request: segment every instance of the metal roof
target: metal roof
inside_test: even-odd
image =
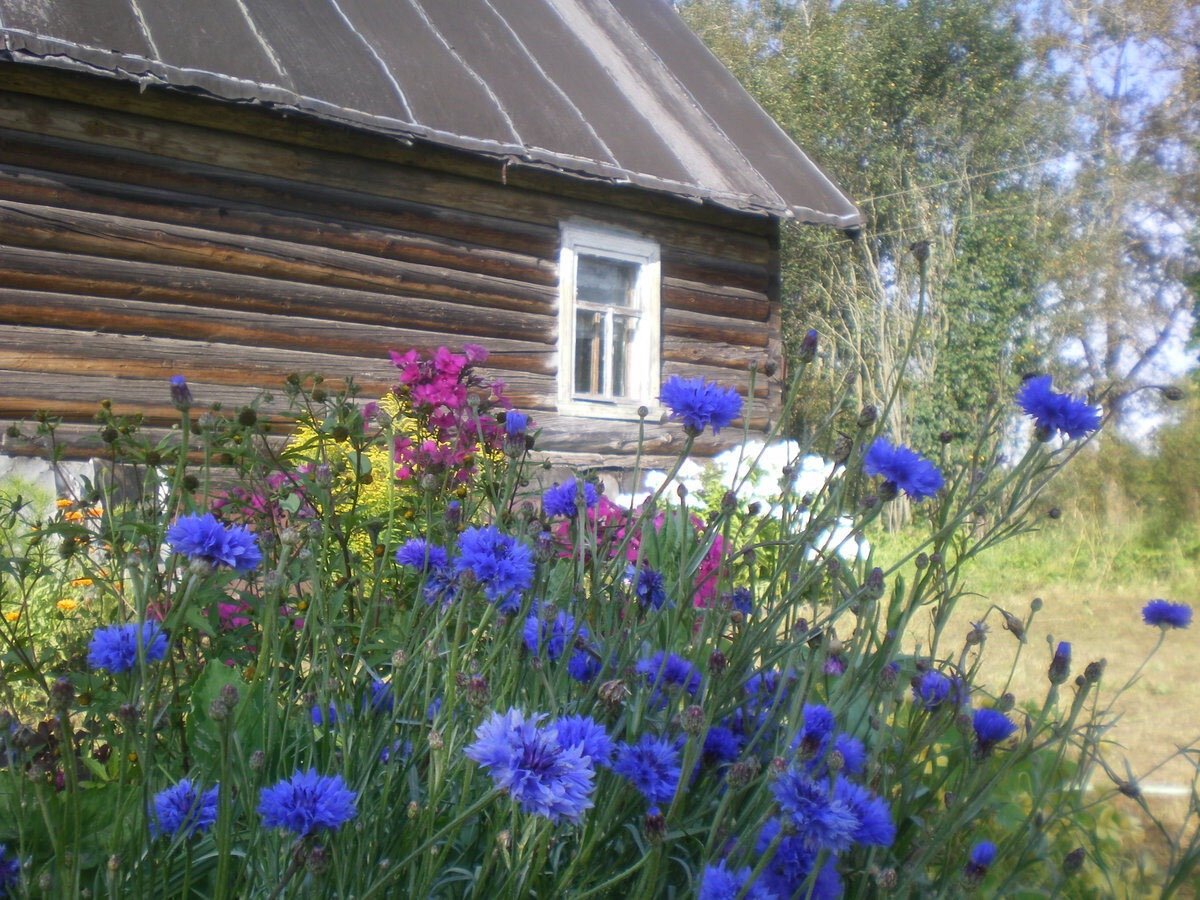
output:
[[[684,23],[667,0],[0,0],[1,60],[87,72],[138,83],[197,92],[228,101],[264,105],[409,141],[422,141],[572,175],[624,183],[737,210],[847,228],[861,224],[861,214],[757,104]]]

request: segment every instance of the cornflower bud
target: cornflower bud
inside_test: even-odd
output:
[[[240,699],[240,695],[237,687],[231,683],[227,683],[220,688],[219,696],[222,702],[231,710],[236,706]]]
[[[251,753],[248,763],[252,772],[261,772],[265,767],[266,758],[264,750],[258,749]]]
[[[68,678],[64,677],[59,677],[52,685],[50,689],[50,695],[52,703],[56,709],[65,709],[69,707],[75,695],[74,686]]]
[[[1106,666],[1106,659],[1102,659],[1091,662],[1085,667],[1084,676],[1085,680],[1090,684],[1094,684],[1100,681]]]
[[[726,780],[730,787],[736,790],[746,787],[757,777],[761,769],[761,765],[756,757],[752,757],[746,760],[735,762],[729,769],[726,776]]]
[[[870,428],[874,425],[878,418],[878,409],[873,405],[868,404],[863,407],[857,419],[857,424],[859,428],[865,430]]]
[[[1085,860],[1086,853],[1083,847],[1077,847],[1066,855],[1063,861],[1062,868],[1063,874],[1069,877],[1076,874],[1081,870]]]
[[[653,843],[661,843],[666,833],[666,823],[664,815],[659,807],[653,806],[646,813],[644,819],[644,828],[647,838]]]
[[[1025,630],[1024,624],[1019,618],[1005,610],[1001,609],[1000,611],[1004,621],[1004,628],[1012,633],[1019,641],[1024,642]]]
[[[718,676],[724,673],[728,666],[728,661],[725,655],[719,650],[714,650],[709,657],[707,664],[707,668],[709,673],[714,676]]]
[[[1057,685],[1066,681],[1069,676],[1071,657],[1071,646],[1069,642],[1059,642],[1056,649],[1048,670],[1048,677],[1051,683]]]
[[[809,329],[802,338],[797,357],[800,362],[811,362],[815,357],[817,352],[819,341],[819,333],[814,329]]]
[[[614,709],[621,706],[631,694],[629,687],[620,679],[613,679],[602,684],[598,692],[600,699],[608,706]]]
[[[188,385],[186,379],[183,375],[176,375],[170,378],[170,395],[173,403],[177,409],[185,410],[192,405],[193,398]]]
[[[697,735],[703,732],[705,728],[705,714],[703,708],[698,705],[689,705],[683,712],[681,716],[681,726],[683,731],[690,735]]]

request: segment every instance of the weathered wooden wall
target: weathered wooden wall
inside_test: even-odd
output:
[[[387,350],[478,342],[490,350],[489,367],[508,382],[514,403],[532,413],[543,430],[542,449],[600,457],[634,450],[637,424],[562,417],[555,413],[558,223],[574,216],[637,230],[661,243],[663,265],[663,374],[702,375],[749,390],[751,365],[758,365],[752,423],[761,428],[780,389],[760,371],[769,358],[778,361],[777,228],[770,220],[715,211],[639,192],[502,168],[499,164],[407,147],[326,127],[282,122],[262,110],[237,110],[189,97],[146,97],[126,88],[19,73],[0,81],[0,174],[0,426],[45,408],[74,424],[64,430],[87,452],[95,429],[88,424],[99,400],[112,399],[116,413],[144,412],[150,425],[167,428],[176,415],[165,382],[174,373],[186,374],[199,401],[245,402],[255,387],[276,387],[291,372],[319,372],[330,378],[354,377],[368,395],[383,393],[395,380]],[[646,451],[669,454],[682,440],[680,427],[655,422],[647,428]]]

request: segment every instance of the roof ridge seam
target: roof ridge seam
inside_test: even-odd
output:
[[[391,70],[383,59],[374,45],[361,33],[341,7],[338,0],[329,0],[334,10],[353,34],[359,39],[382,70],[384,75],[396,94],[407,117],[411,120],[416,121],[415,113],[402,87]]]
[[[552,89],[557,92],[576,113],[588,132],[594,137],[596,141],[606,154],[613,165],[620,167],[620,162],[609,146],[601,137],[579,107],[548,73],[530,50],[524,41],[499,10],[497,10],[490,0],[482,0],[504,25],[516,42],[526,54],[533,65]]]
[[[419,0],[408,0],[409,4],[425,23],[430,30],[459,64],[483,89],[492,100],[497,110],[503,118],[517,144],[524,146],[525,143],[511,117],[505,109],[500,99],[486,82],[449,42],[436,26],[427,13]]]

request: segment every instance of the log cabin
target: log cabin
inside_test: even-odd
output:
[[[0,0],[0,428],[44,410],[65,420],[61,433],[79,457],[99,447],[92,416],[102,399],[162,430],[178,417],[166,389],[170,375],[186,374],[197,400],[239,404],[297,371],[355,380],[365,396],[380,395],[396,381],[386,351],[479,343],[490,351],[489,367],[542,430],[539,449],[580,464],[610,462],[636,450],[639,406],[648,406],[644,452],[667,456],[682,443],[680,426],[660,421],[658,388],[672,374],[713,378],[748,395],[750,428],[763,429],[780,403],[781,379],[780,223],[790,220],[853,231],[861,214],[737,83],[663,0]],[[3,450],[21,454],[25,444],[8,439]],[[707,438],[699,452],[715,452],[722,444]]]

